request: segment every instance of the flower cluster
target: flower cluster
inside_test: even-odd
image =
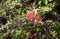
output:
[[[25,17],[27,19],[25,20],[30,20],[34,26],[36,24],[39,22],[41,22],[42,18],[42,17],[35,18],[35,16],[33,12],[28,12]]]

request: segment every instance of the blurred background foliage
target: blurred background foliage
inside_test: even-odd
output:
[[[45,18],[45,16],[49,18],[51,17],[47,16],[44,14],[51,12],[52,15],[52,13],[55,14],[57,17],[57,21],[54,21],[56,18],[53,20],[48,19],[46,17],[46,20],[45,20],[43,25],[38,23],[36,26],[37,27],[33,27],[35,28],[31,30],[34,30],[35,31],[35,35],[34,33],[35,39],[58,39],[56,38],[60,39],[60,17],[59,19],[60,15],[60,7],[59,9],[60,5],[59,7],[59,2],[55,0],[0,0],[0,39],[28,39],[28,37],[29,33],[32,27],[33,26],[28,24],[30,23],[26,20],[25,21],[25,16],[28,11],[36,12],[35,11],[37,8],[38,10],[36,13],[37,16],[39,16],[43,15]],[[54,19],[52,18],[54,18],[54,16],[50,18]],[[50,15],[49,13],[48,15]]]

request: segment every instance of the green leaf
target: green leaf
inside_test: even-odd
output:
[[[46,20],[46,22],[52,22],[52,20]]]
[[[54,0],[50,0],[48,1],[52,1]]]
[[[3,15],[7,14],[5,13],[7,12],[2,12]]]
[[[48,4],[48,0],[44,0],[46,1],[44,2],[46,6]]]
[[[10,9],[12,9],[16,6],[11,6]]]

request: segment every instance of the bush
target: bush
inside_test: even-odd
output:
[[[59,4],[60,5],[58,1],[56,0],[0,0],[0,39],[58,39],[56,38],[60,39],[60,28],[59,30],[60,26],[60,10],[59,6],[60,8]]]

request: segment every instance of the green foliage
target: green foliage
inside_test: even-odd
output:
[[[53,0],[39,0],[36,2],[35,1],[29,4],[28,4],[29,0],[27,0],[25,1],[25,0],[1,0],[1,2],[0,2],[0,17],[5,17],[6,16],[7,19],[7,23],[4,24],[3,26],[3,23],[0,23],[0,39],[9,39],[10,38],[10,39],[25,39],[28,38],[29,33],[31,31],[32,28],[34,31],[36,31],[34,35],[35,36],[35,39],[45,39],[46,38],[46,39],[57,39],[58,37],[57,36],[58,35],[58,32],[60,34],[60,22],[55,22],[52,20],[49,19],[45,21],[43,23],[45,23],[45,24],[38,23],[35,25],[35,27],[31,23],[32,21],[29,20],[29,21],[25,19],[26,14],[29,11],[35,12],[34,9],[36,9],[37,7],[38,11],[36,12],[37,13],[35,17],[37,18],[39,16],[46,14],[48,12],[52,11],[53,7],[55,7],[57,5],[56,2],[53,1]],[[58,16],[58,19],[60,19],[59,17],[60,17],[60,14],[56,14],[56,16]],[[23,1],[23,3],[21,1]],[[23,6],[25,4],[25,6]],[[54,13],[55,11],[53,11]],[[38,31],[41,31],[41,32]],[[25,3],[26,2],[26,4]],[[1,15],[3,15],[1,16]],[[27,5],[26,5],[27,4]],[[56,12],[57,13],[57,12]],[[1,19],[1,18],[0,18]],[[33,20],[34,21],[34,20]],[[0,21],[1,22],[1,21]],[[31,24],[31,25],[30,25]],[[39,32],[39,33],[38,33]],[[39,34],[40,33],[40,34]]]

